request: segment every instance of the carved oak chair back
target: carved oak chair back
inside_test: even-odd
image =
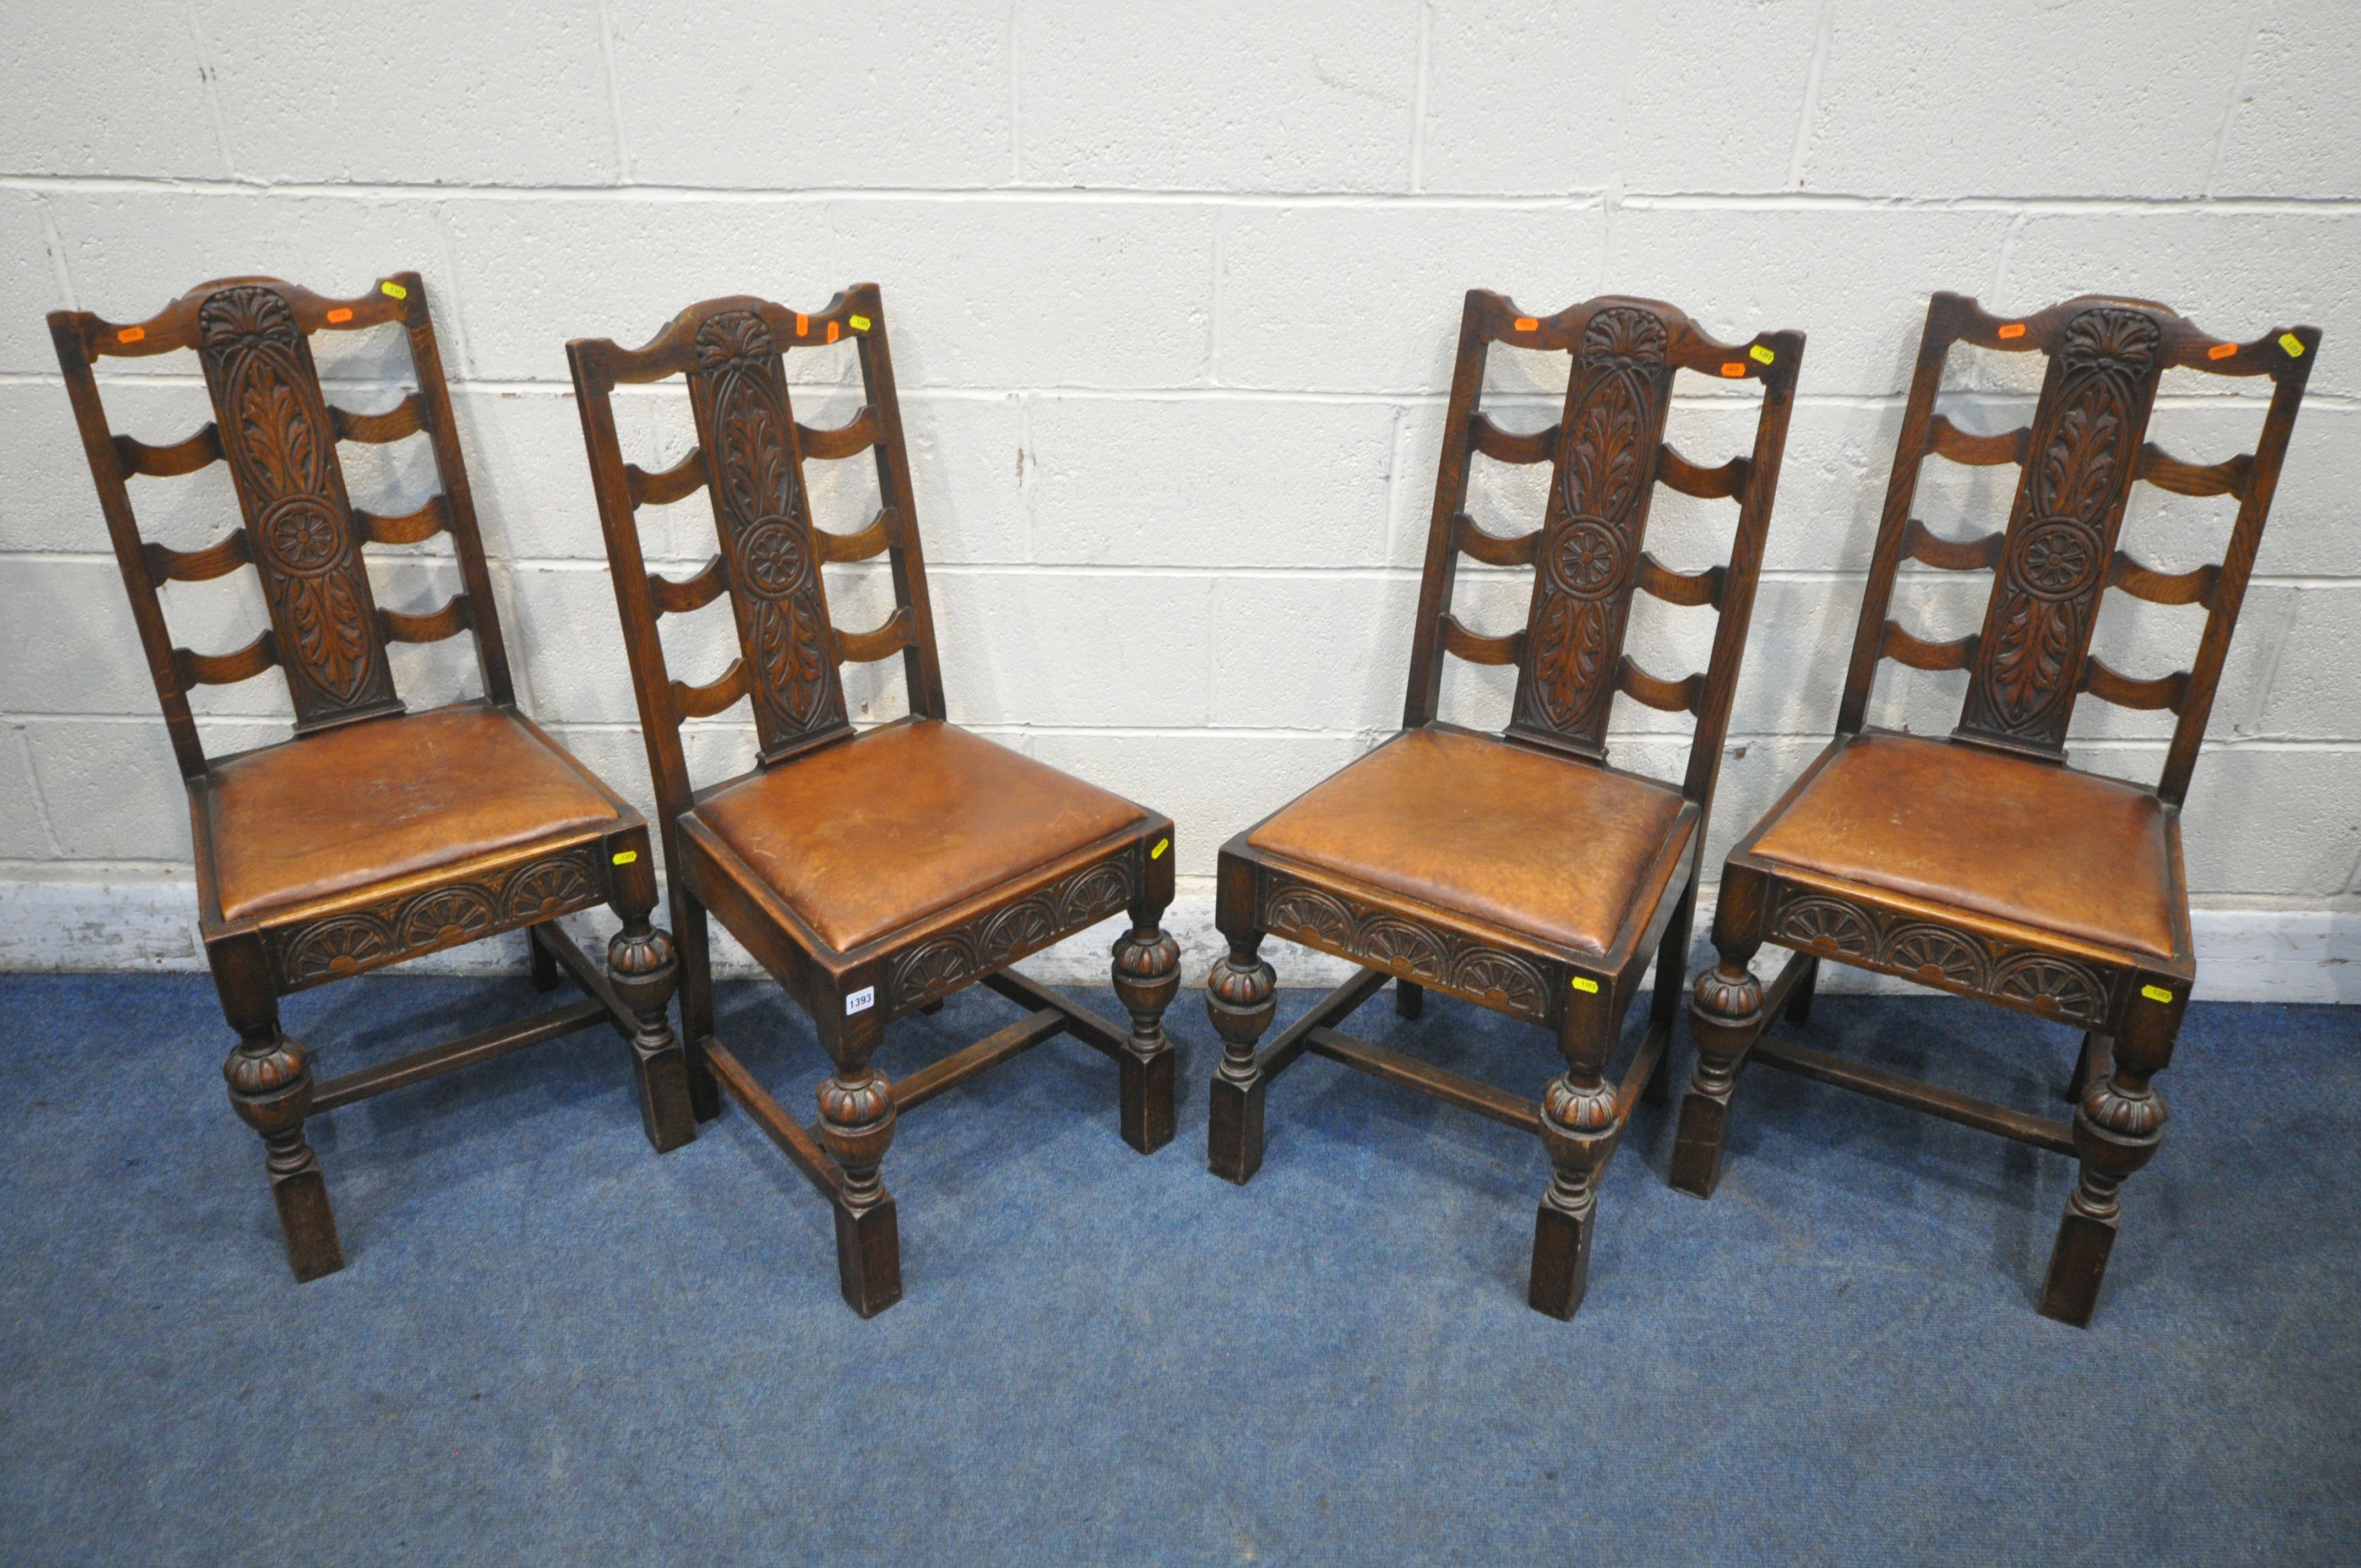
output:
[[[1463,316],[1413,642],[1404,728],[1437,720],[1444,653],[1482,663],[1514,665],[1518,674],[1506,740],[1603,765],[1612,699],[1620,693],[1659,711],[1689,713],[1697,720],[1682,792],[1703,809],[1709,807],[1751,612],[1804,341],[1800,332],[1768,333],[1741,346],[1714,342],[1676,308],[1655,301],[1605,297],[1545,318],[1523,317],[1504,295],[1471,290]],[[1710,468],[1693,464],[1664,440],[1675,371],[1685,369],[1722,381],[1758,381],[1763,389],[1752,452]],[[1568,353],[1569,381],[1559,423],[1530,434],[1504,432],[1480,407],[1491,344]],[[1651,504],[1658,484],[1695,498],[1737,499],[1740,510],[1729,562],[1693,574],[1672,571],[1644,548]],[[1708,669],[1668,680],[1647,672],[1622,651],[1635,594],[1642,592],[1674,606],[1712,608],[1719,618]],[[1465,511],[1474,453],[1510,464],[1550,464],[1546,507],[1538,530],[1511,539],[1489,533]],[[1458,559],[1464,554],[1493,565],[1534,568],[1526,627],[1503,638],[1474,634],[1451,613]]]
[[[1699,976],[1691,1012],[1700,1056],[1682,1112],[1673,1184],[1707,1197],[1717,1180],[1733,1080],[1746,1061],[1763,1061],[2081,1158],[2082,1172],[2050,1262],[2041,1311],[2080,1326],[2091,1319],[2117,1222],[2116,1187],[2155,1152],[2164,1108],[2148,1080],[2166,1065],[2195,975],[2178,820],[2321,334],[2302,325],[2240,344],[2218,340],[2154,302],[2085,295],[2022,319],[1993,316],[1957,293],[1930,301],[1832,744],[1729,856],[1715,922],[1719,964]],[[1875,1067],[1759,1037],[1773,1014],[1804,1022],[1821,959],[1883,971],[2084,1028],[2071,1126],[1924,1085]],[[2208,465],[2184,461],[2146,439],[2161,377],[2171,368],[2273,382],[2255,449]],[[2142,481],[2187,497],[2232,496],[2238,508],[2220,562],[2169,575],[2141,563],[2118,543],[2132,488]],[[1990,436],[1965,433],[1935,408],[1948,359],[1958,345],[2045,356],[2045,374],[2029,425]],[[2064,743],[2081,695],[2176,717],[2160,778],[2151,788],[2067,768]],[[2159,605],[2202,605],[2206,617],[2190,668],[2153,675],[2118,673],[2091,651],[2107,589]],[[1927,456],[1973,466],[2019,466],[2005,529],[1962,540],[1936,533],[1912,513]],[[1906,558],[1943,571],[1992,571],[1994,580],[1979,630],[1947,643],[1925,641],[1889,616],[1898,569]],[[1867,726],[1874,674],[1886,658],[1923,670],[1967,672],[1964,707],[1947,742]],[[1766,938],[1795,951],[1767,990],[1746,966]]]
[[[343,1266],[323,1177],[302,1131],[305,1116],[593,1025],[609,1022],[633,1044],[647,1135],[662,1150],[693,1136],[681,1052],[664,1020],[674,968],[668,938],[646,920],[655,898],[640,816],[519,712],[424,286],[416,272],[397,272],[357,299],[329,299],[272,278],[239,277],[202,284],[146,322],[118,324],[81,311],[51,313],[51,334],[179,767],[190,792],[201,929],[225,1014],[242,1036],[226,1067],[234,1109],[263,1136],[293,1270],[306,1280]],[[279,1031],[279,995],[519,927],[528,928],[536,985],[549,991],[569,971],[588,995],[583,1002],[314,1084],[309,1049]],[[157,446],[110,429],[94,363],[187,351],[196,354],[215,418],[184,439]],[[401,327],[416,388],[388,411],[359,414],[327,403],[311,348],[313,334]],[[128,479],[184,475],[226,463],[239,508],[239,524],[208,547],[184,552],[142,537]],[[295,710],[293,740],[227,758],[208,759],[190,704],[194,687],[247,681],[280,668]],[[174,643],[160,590],[164,583],[212,581],[250,566],[260,588],[269,626],[241,650],[205,653]],[[407,514],[377,514],[352,504],[339,452],[341,443],[387,444],[425,434],[439,490]],[[480,698],[412,716],[397,693],[387,645],[443,640],[469,631],[484,690]],[[378,605],[364,547],[412,543],[449,534],[463,587],[431,612],[401,613]],[[553,921],[603,901],[623,917],[604,977]]]
[[[413,272],[394,275],[357,300],[333,301],[276,280],[245,277],[200,285],[148,323],[117,326],[83,313],[60,313],[51,323],[65,380],[175,751],[185,776],[202,774],[206,762],[188,699],[194,686],[244,682],[279,666],[290,689],[298,735],[402,710],[386,652],[388,642],[430,642],[470,631],[488,701],[512,704],[512,685],[423,285]],[[183,441],[157,447],[110,431],[93,367],[96,358],[148,356],[184,350],[197,353],[215,419]],[[218,461],[229,465],[243,524],[210,548],[184,553],[143,539],[131,507],[129,477],[188,475]],[[404,329],[417,389],[383,414],[356,414],[326,404],[310,347],[313,334],[365,330],[392,323]],[[159,598],[161,583],[215,579],[246,565],[254,569],[269,610],[269,628],[243,649],[212,654],[173,646]],[[410,513],[388,517],[353,507],[346,488],[339,443],[392,443],[425,433],[440,490]],[[362,546],[418,543],[441,532],[451,536],[464,587],[435,610],[416,615],[383,610],[376,602]]]
[[[884,313],[873,284],[841,291],[818,313],[798,313],[745,295],[691,305],[643,348],[630,351],[600,339],[568,345],[652,768],[667,864],[678,865],[677,820],[697,800],[680,733],[683,724],[749,702],[756,729],[759,766],[771,767],[851,734],[840,667],[901,655],[911,715],[943,720],[944,695]],[[670,467],[651,473],[624,459],[609,396],[614,385],[655,383],[678,376],[687,383],[699,444]],[[849,337],[858,354],[865,400],[846,426],[818,430],[796,422],[784,367],[787,349],[830,345]],[[640,507],[681,501],[702,488],[709,494],[719,548],[699,571],[682,580],[648,571],[634,516]],[[695,612],[727,598],[740,653],[718,679],[694,686],[672,679],[657,625],[660,617]],[[806,459],[838,460],[871,454],[882,504],[875,517],[852,534],[819,530],[812,521],[804,469]],[[820,567],[883,555],[889,560],[896,608],[881,627],[847,634],[832,624]],[[683,1018],[692,1043],[712,1032],[702,914],[675,923],[689,949]]]
[[[659,806],[675,925],[684,950],[683,1016],[697,1114],[717,1115],[723,1087],[834,1205],[844,1298],[865,1317],[901,1297],[897,1222],[878,1174],[898,1113],[1063,1031],[1114,1058],[1122,1069],[1122,1135],[1144,1154],[1172,1136],[1172,1051],[1159,1020],[1178,984],[1178,946],[1157,924],[1173,894],[1170,820],[950,727],[884,319],[876,286],[858,284],[808,313],[746,296],[708,301],[686,310],[642,349],[581,339],[567,345]],[[710,908],[807,1010],[836,1069],[819,1091],[821,1120],[808,1130],[788,1115],[714,1035],[707,919]],[[974,981],[1027,1007],[1028,1018],[891,1084],[869,1066],[886,1024]],[[1127,906],[1133,925],[1115,945],[1113,984],[1134,1019],[1129,1035],[1005,966]],[[672,467],[651,473],[624,459],[612,412],[615,386],[686,379],[699,445]],[[795,420],[783,356],[851,339],[860,364],[864,405],[846,426],[816,430]],[[719,547],[699,572],[677,580],[647,570],[636,510],[702,489],[709,493]],[[720,677],[697,686],[672,678],[658,630],[658,618],[699,610],[727,598],[739,654]],[[875,462],[881,510],[849,534],[814,527],[804,464],[866,454]],[[689,776],[681,726],[750,704],[758,750],[752,772],[699,784]],[[875,630],[851,634],[833,626],[821,566],[885,555],[895,607]],[[850,721],[840,667],[901,655],[909,718],[856,733]],[[858,842],[830,836],[856,817],[869,826]],[[829,918],[850,898],[863,905],[860,920]],[[899,771],[862,759],[902,755]]]
[[[1956,740],[2043,760],[2061,761],[2070,717],[2082,692],[2127,708],[2172,710],[2177,720],[2157,795],[2170,806],[2183,803],[2318,342],[2318,329],[2301,326],[2242,345],[2215,340],[2162,304],[2086,295],[2015,321],[1991,316],[1965,295],[1933,295],[1911,386],[1839,721],[1839,735],[1861,729],[1878,661],[1889,658],[1926,670],[1969,670],[1969,684]],[[2171,367],[2235,378],[2271,378],[2274,389],[2255,449],[2207,466],[2183,462],[2145,438],[2160,377]],[[2133,484],[2143,481],[2184,496],[2232,495],[2239,505],[2223,560],[2180,575],[2153,571],[2117,546]],[[1934,409],[1949,353],[1959,344],[2011,354],[2040,353],[2048,362],[2031,424],[1990,437],[1966,434]],[[2115,672],[2089,652],[2100,604],[2108,587],[2155,604],[2204,606],[2206,621],[2191,669],[2140,678]],[[1940,537],[1912,516],[1920,469],[1929,455],[1969,465],[2016,464],[2022,470],[2004,532],[1960,541]],[[1897,571],[1905,557],[1945,571],[1993,570],[1995,579],[1980,631],[1949,643],[1925,643],[1887,617]]]
[[[1769,332],[1737,346],[1713,341],[1671,304],[1614,296],[1531,317],[1504,296],[1477,290],[1465,302],[1413,640],[1402,733],[1224,848],[1216,914],[1230,948],[1208,981],[1208,1008],[1225,1045],[1209,1110],[1209,1157],[1215,1172],[1243,1183],[1261,1163],[1263,1102],[1268,1084],[1304,1052],[1322,1055],[1539,1135],[1555,1172],[1537,1219],[1529,1303],[1570,1318],[1584,1292],[1598,1174],[1612,1153],[1638,1096],[1661,1094],[1661,1064],[1678,1009],[1699,857],[1752,603],[1804,343],[1802,333]],[[1391,977],[1402,1015],[1417,1016],[1428,987],[1553,1028],[1567,1064],[1539,1106],[1337,1031],[1334,1026]],[[1762,385],[1752,451],[1712,468],[1693,464],[1664,440],[1676,372]],[[1558,424],[1529,434],[1507,432],[1481,408],[1488,350],[1496,343],[1565,354],[1569,378]],[[1697,498],[1736,500],[1739,515],[1728,562],[1689,574],[1672,570],[1646,550],[1650,505],[1658,484]],[[1718,613],[1708,667],[1674,680],[1646,671],[1623,650],[1636,594]],[[1255,1044],[1272,1020],[1274,974],[1256,953],[1268,932],[1367,966],[1258,1053]],[[1696,719],[1687,766],[1677,786],[1607,766],[1610,714],[1617,695]],[[1475,455],[1550,468],[1540,526],[1515,537],[1488,532],[1466,510]],[[1524,628],[1500,636],[1472,632],[1452,609],[1460,557],[1532,571]],[[1444,658],[1516,668],[1510,718],[1498,740],[1441,720]],[[1652,953],[1659,970],[1648,1032],[1619,1080],[1605,1075]]]

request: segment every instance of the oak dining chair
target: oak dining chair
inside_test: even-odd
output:
[[[2080,1327],[2090,1323],[2120,1218],[2119,1187],[2157,1152],[2166,1108],[2151,1080],[2168,1065],[2195,978],[2180,817],[2320,334],[2307,325],[2269,332],[2246,345],[2220,341],[2154,302],[2085,295],[2025,317],[1994,316],[1960,294],[1937,293],[1926,318],[1833,740],[1727,858],[1712,931],[1719,962],[1697,977],[1691,1009],[1698,1058],[1682,1106],[1671,1180],[1703,1198],[1718,1181],[1737,1074],[1756,1061],[2079,1159],[2080,1167],[2039,1296],[2040,1313]],[[2081,1029],[2071,1124],[1916,1080],[1865,1062],[1762,1037],[1774,1014],[1802,1025],[1823,961],[1889,974]],[[2172,368],[2272,383],[2255,450],[2208,465],[2186,462],[2145,439],[2161,377]],[[2188,497],[2230,496],[2237,505],[2224,559],[2181,573],[2156,571],[2119,547],[2125,506],[2139,481]],[[1947,366],[1958,346],[2041,357],[2045,371],[2029,425],[1996,434],[1970,434],[1936,409]],[[2204,622],[2189,669],[2152,676],[2117,672],[2090,650],[2108,588],[2154,604],[2202,606]],[[2176,716],[2157,784],[2138,784],[2067,765],[2066,739],[2079,696]],[[1932,530],[1913,513],[1927,456],[1969,465],[2018,466],[2005,528],[1965,539]],[[1899,567],[1907,559],[1944,572],[1989,571],[1994,577],[1979,631],[1949,642],[1925,641],[1888,616]],[[1960,720],[1945,738],[1867,726],[1873,679],[1887,658],[1919,670],[1968,672]],[[1749,966],[1765,940],[1792,953],[1767,987]]]
[[[1539,1136],[1554,1168],[1536,1221],[1527,1299],[1536,1310],[1570,1319],[1584,1297],[1600,1177],[1644,1088],[1661,1094],[1661,1066],[1681,996],[1697,871],[1772,508],[1804,334],[1774,331],[1733,346],[1714,341],[1671,304],[1603,297],[1539,318],[1480,289],[1466,297],[1414,630],[1401,732],[1223,847],[1218,862],[1217,922],[1228,947],[1208,980],[1207,1005],[1224,1047],[1210,1102],[1209,1160],[1214,1173],[1244,1184],[1262,1164],[1269,1085],[1308,1051]],[[1400,1013],[1416,1016],[1430,988],[1539,1026],[1554,1035],[1565,1066],[1535,1103],[1336,1027],[1392,977]],[[1712,468],[1693,464],[1663,439],[1676,372],[1762,387],[1752,452]],[[1493,344],[1562,355],[1568,378],[1559,423],[1527,434],[1503,430],[1479,406]],[[1651,500],[1659,483],[1691,497],[1736,500],[1739,513],[1727,564],[1674,571],[1645,549]],[[1635,594],[1718,615],[1708,668],[1677,680],[1649,674],[1622,651]],[[1675,784],[1608,765],[1609,718],[1617,696],[1695,719],[1685,775]],[[1275,970],[1258,953],[1268,933],[1363,966],[1258,1053],[1275,1012]],[[1466,513],[1471,463],[1477,455],[1512,465],[1549,465],[1547,501],[1538,529],[1504,536]],[[1502,636],[1472,632],[1452,611],[1460,557],[1532,572],[1524,629]],[[1439,719],[1444,656],[1516,669],[1510,721],[1497,737]],[[1608,1072],[1651,958],[1658,964],[1647,1029],[1620,1079]]]
[[[308,1281],[343,1266],[341,1243],[305,1120],[337,1107],[603,1023],[630,1041],[646,1135],[660,1152],[693,1138],[686,1060],[666,1017],[677,968],[667,936],[649,920],[657,894],[644,820],[518,707],[423,283],[402,271],[355,299],[328,299],[269,277],[203,283],[147,320],[125,325],[68,310],[50,314],[51,334],[190,807],[202,942],[226,1018],[239,1037],[225,1066],[233,1109],[265,1140],[268,1171],[295,1276]],[[280,996],[521,927],[527,931],[535,985],[547,992],[569,975],[586,994],[571,1004],[334,1078],[314,1080],[312,1049],[280,1029]],[[215,418],[184,439],[156,446],[110,429],[94,361],[195,353]],[[131,478],[185,475],[225,462],[241,521],[205,548],[184,552],[143,538],[132,507]],[[390,326],[404,334],[414,389],[390,411],[363,414],[327,403],[311,347],[313,335]],[[196,687],[245,682],[278,667],[295,710],[291,739],[232,755],[207,756],[190,698]],[[253,571],[269,626],[242,649],[205,654],[174,643],[161,587],[223,577]],[[384,516],[354,506],[346,488],[341,444],[399,443],[423,436],[440,489],[412,511]],[[406,615],[377,604],[366,547],[414,543],[448,537],[463,587],[435,610]],[[472,638],[482,690],[479,697],[411,713],[396,691],[388,644],[436,642],[464,631]],[[605,904],[621,919],[603,974],[555,922],[560,916]]]
[[[843,1298],[866,1318],[902,1296],[896,1208],[879,1174],[900,1114],[1057,1035],[1070,1034],[1118,1063],[1121,1135],[1144,1155],[1173,1136],[1173,1051],[1160,1021],[1178,987],[1178,945],[1159,925],[1174,890],[1172,823],[1162,817],[949,722],[884,311],[875,286],[862,283],[807,313],[745,296],[692,304],[641,349],[577,339],[568,351],[654,785],[684,970],[683,1019],[699,1115],[719,1113],[716,1080],[833,1206]],[[818,1087],[818,1120],[807,1128],[789,1115],[715,1033],[707,914],[710,911],[809,1015],[834,1069]],[[961,1051],[890,1081],[874,1065],[888,1024],[979,982],[1016,1003],[1024,1016]],[[1112,984],[1131,1017],[1127,1031],[1010,969],[1015,961],[1126,911],[1129,926],[1114,944]],[[686,381],[699,444],[675,466],[651,472],[625,460],[614,419],[613,389],[677,378]],[[864,403],[847,425],[819,430],[796,422],[784,356],[845,342],[857,353]],[[643,558],[637,509],[682,499],[708,491],[719,550],[685,579],[650,573]],[[717,678],[695,686],[673,679],[657,621],[728,600],[737,656]],[[866,455],[873,461],[881,509],[855,532],[815,527],[804,466]],[[749,705],[758,755],[752,770],[697,786],[689,776],[682,724]],[[881,626],[853,634],[833,627],[823,565],[887,557],[895,606]],[[851,724],[839,667],[900,658],[909,716],[862,729]]]

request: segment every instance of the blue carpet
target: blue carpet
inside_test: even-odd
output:
[[[2159,1157],[2125,1189],[2126,1223],[2093,1329],[2070,1331],[2032,1310],[2071,1163],[1763,1069],[1742,1081],[1727,1177],[1709,1204],[1668,1190],[1669,1113],[1645,1109],[1608,1177],[1588,1303],[1571,1326],[1527,1311],[1523,1271],[1545,1160],[1533,1140],[1312,1058],[1272,1091],[1268,1162],[1245,1190],[1204,1171],[1204,1089],[1217,1049],[1194,993],[1172,1010],[1184,1058],[1180,1138],[1145,1159],[1115,1137],[1113,1068],[1060,1039],[907,1117],[885,1169],[901,1206],[906,1299],[866,1324],[840,1304],[829,1212],[740,1113],[666,1157],[646,1149],[618,1040],[588,1033],[315,1122],[350,1266],[304,1288],[287,1273],[255,1140],[228,1113],[218,1071],[226,1035],[203,978],[0,977],[5,1205],[0,1212],[0,1562],[39,1563],[2331,1563],[2361,1552],[2361,1009],[2196,1005],[2164,1087],[2173,1117]],[[1820,1000],[1811,1038],[2035,1110],[2055,1110],[2072,1036],[1954,1000],[1830,997]],[[336,1069],[533,1006],[524,982],[377,978],[296,998],[287,1020]],[[1551,1070],[1545,1036],[1444,1000],[1401,1025],[1381,994],[1355,1027],[1525,1093]],[[799,1113],[820,1069],[807,1025],[766,986],[725,987],[724,1035]],[[980,991],[893,1029],[888,1065],[903,1072],[1014,1015]]]

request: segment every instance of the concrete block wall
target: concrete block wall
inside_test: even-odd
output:
[[[27,15],[0,64],[0,963],[48,966],[193,963],[181,798],[40,318],[59,304],[137,319],[202,278],[265,271],[341,293],[407,267],[428,280],[526,706],[631,795],[650,798],[561,345],[575,334],[642,342],[686,302],[740,291],[815,306],[845,282],[879,281],[891,316],[954,717],[1177,817],[1184,930],[1202,955],[1217,843],[1389,733],[1395,723],[1461,293],[1483,284],[1543,312],[1610,290],[1672,299],[1725,337],[1796,326],[1811,337],[1713,840],[1716,856],[1826,740],[1927,292],[1960,289],[2011,313],[2091,290],[2162,298],[2228,337],[2306,320],[2327,334],[2187,815],[2208,993],[2361,998],[2361,586],[2351,503],[2361,472],[2361,12],[2345,0],[1598,2],[1442,0],[1129,6],[1031,0],[816,7],[572,0],[524,10],[422,0],[388,12],[250,0],[126,0]],[[2167,385],[2157,438],[2200,461],[2250,444],[2260,406],[2190,378]],[[142,360],[108,379],[118,426],[163,440],[205,417],[193,364]],[[2227,509],[2143,492],[2126,532],[2135,552],[2175,569],[2219,553]],[[2111,663],[2145,674],[2186,662],[2196,618],[2114,597],[2098,635]],[[186,547],[225,526],[230,490],[218,471],[134,487],[151,534]],[[2163,726],[2087,700],[2075,723],[2081,761],[2145,779],[2161,766]],[[261,623],[245,576],[170,592],[183,641],[232,647]],[[229,750],[281,733],[285,696],[269,679],[203,695],[208,744]],[[1672,416],[1675,443],[1715,460],[1746,440],[1748,400],[1689,386]],[[1680,566],[1719,558],[1733,513],[1664,495],[1651,544]],[[1877,717],[1939,731],[1955,717],[1963,678],[1887,668]],[[1934,466],[1922,509],[1938,525],[1997,521],[2008,498],[1994,474]],[[346,452],[362,504],[399,511],[426,486],[421,451]],[[1905,612],[1931,637],[1973,625],[1983,585],[1922,574],[1905,585]],[[337,401],[384,407],[397,349],[348,339],[324,357]],[[2029,385],[1963,352],[1953,371],[1970,421],[2021,422]],[[1636,652],[1667,673],[1702,660],[1701,615],[1643,603]],[[433,545],[383,554],[380,596],[414,609],[449,591],[449,564]],[[662,462],[692,439],[680,396],[627,398],[624,439]],[[1496,389],[1536,425],[1549,421],[1564,363],[1502,352]],[[694,565],[712,542],[702,499],[643,517],[652,558]],[[1676,772],[1686,725],[1624,703],[1620,761]],[[852,408],[844,353],[796,356],[798,411],[821,423]],[[422,703],[468,690],[464,653],[401,649],[404,693]],[[1482,472],[1474,510],[1502,529],[1538,518],[1531,474]],[[1521,619],[1521,583],[1467,571],[1467,620],[1492,630]],[[859,463],[815,477],[823,523],[863,521],[872,482]],[[1454,670],[1454,716],[1498,723],[1507,693],[1496,672]],[[832,576],[840,623],[873,625],[884,587],[873,567]],[[719,669],[722,627],[685,623],[671,646],[686,679]],[[694,755],[716,772],[749,754],[742,722],[698,724]],[[852,691],[869,719],[899,711],[887,665]],[[1096,973],[1098,943],[1047,960],[1053,973]]]

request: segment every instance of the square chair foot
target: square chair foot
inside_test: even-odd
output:
[[[1674,1189],[1702,1199],[1710,1199],[1718,1184],[1730,1114],[1729,1101],[1690,1090],[1683,1098],[1668,1181]]]
[[[646,1138],[655,1152],[664,1154],[695,1140],[697,1118],[691,1102],[689,1068],[685,1050],[675,1042],[668,1048],[648,1056],[633,1052],[637,1090]]]
[[[1214,1174],[1239,1185],[1246,1183],[1260,1168],[1264,1153],[1264,1113],[1266,1080],[1258,1078],[1249,1086],[1241,1086],[1219,1076],[1213,1081],[1209,1097],[1209,1168]]]
[[[1175,1074],[1177,1052],[1167,1047],[1146,1057],[1126,1053],[1120,1063],[1120,1131],[1125,1142],[1142,1155],[1152,1154],[1170,1143],[1175,1135]]]
[[[2116,1223],[2070,1211],[2061,1223],[2038,1307],[2041,1315],[2078,1328],[2089,1327],[2117,1231]]]
[[[1535,1310],[1565,1321],[1573,1319],[1586,1294],[1588,1261],[1596,1222],[1595,1211],[1579,1219],[1543,1201],[1538,1208],[1527,1303]]]
[[[833,1203],[841,1290],[846,1302],[863,1319],[873,1317],[902,1299],[896,1213],[894,1200],[889,1196],[861,1211],[851,1210],[840,1201]]]
[[[294,1277],[300,1282],[308,1282],[342,1270],[345,1263],[323,1172],[315,1168],[273,1181],[273,1192]]]

